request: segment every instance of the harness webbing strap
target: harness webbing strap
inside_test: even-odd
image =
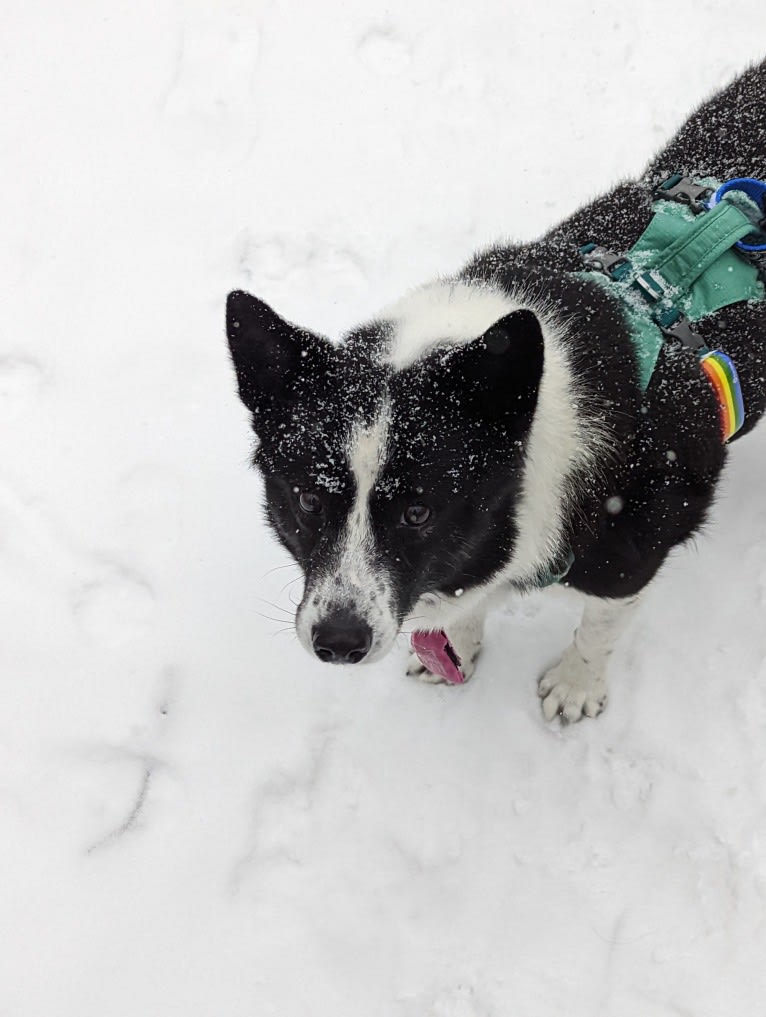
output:
[[[745,417],[744,401],[738,374],[733,361],[721,351],[717,350],[706,355],[700,362],[700,366],[714,389],[719,405],[724,443],[730,439],[743,425]]]
[[[619,298],[633,338],[642,391],[648,387],[661,349],[667,337],[681,341],[702,357],[709,353],[689,325],[721,308],[745,301],[766,299],[766,291],[756,265],[733,248],[755,229],[752,212],[759,213],[758,205],[748,195],[731,189],[711,206],[704,206],[696,215],[691,205],[663,198],[655,203],[653,217],[641,236],[625,255],[614,254],[592,242],[580,248],[587,265],[598,270],[593,277]]]
[[[626,256],[645,277],[652,272],[673,292],[669,293],[672,305],[694,322],[726,306],[743,301],[764,299],[764,288],[757,267],[732,247],[747,230],[752,231],[753,224],[744,211],[729,200],[720,201],[715,207],[696,216],[688,207],[673,201],[662,200],[655,203],[653,219]]]
[[[728,201],[722,201],[710,211],[688,223],[673,243],[650,258],[645,267],[660,273],[668,285],[682,292],[688,291],[702,274],[739,240],[752,231],[753,225],[746,215]]]

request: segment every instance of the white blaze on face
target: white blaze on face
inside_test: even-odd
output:
[[[351,446],[348,458],[356,489],[355,499],[349,516],[341,559],[343,570],[350,582],[357,583],[369,567],[369,558],[373,550],[373,541],[370,522],[369,499],[384,459],[387,427],[387,418],[382,412],[376,422],[368,428],[357,426],[352,433]]]
[[[397,635],[398,625],[393,609],[392,587],[388,576],[376,558],[370,515],[370,497],[385,458],[390,408],[384,405],[375,421],[369,426],[358,424],[351,432],[347,457],[355,485],[354,500],[338,543],[337,554],[325,574],[318,578],[298,613],[296,623],[298,635],[304,647],[311,651],[312,629],[332,612],[341,609],[351,612],[369,624],[373,635],[371,650],[366,659],[371,660],[386,654]]]

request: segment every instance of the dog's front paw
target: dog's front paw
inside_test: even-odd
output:
[[[545,719],[549,721],[558,715],[565,722],[578,722],[583,716],[596,717],[604,708],[607,701],[607,690],[605,669],[595,669],[584,661],[573,644],[567,649],[560,662],[541,678],[538,685],[538,693],[542,700],[542,708]]]
[[[436,684],[445,682],[443,678],[430,672],[420,660],[416,653],[411,652],[408,657],[408,661],[406,671],[407,676],[426,683]]]

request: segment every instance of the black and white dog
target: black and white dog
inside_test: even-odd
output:
[[[499,596],[540,586],[565,572],[564,584],[584,595],[584,615],[573,642],[539,684],[545,717],[572,721],[598,714],[606,703],[606,662],[639,597],[672,548],[688,539],[705,519],[725,457],[718,400],[692,349],[670,340],[663,345],[649,385],[643,392],[624,305],[591,273],[584,272],[580,247],[594,240],[616,252],[629,251],[652,219],[655,187],[675,172],[695,179],[766,178],[766,63],[751,69],[695,113],[639,180],[622,183],[531,244],[494,247],[479,253],[459,273],[415,290],[337,343],[283,320],[261,300],[239,290],[228,297],[227,330],[241,398],[251,412],[258,443],[254,461],[264,476],[268,521],[305,573],[305,590],[295,621],[301,643],[325,662],[376,660],[388,652],[403,624],[431,633],[443,631],[451,661],[469,678],[480,648],[485,614]],[[746,415],[740,435],[752,427],[766,407],[766,302],[738,301],[694,323],[708,347],[726,351],[739,370]],[[433,681],[420,656],[411,658],[408,673]]]

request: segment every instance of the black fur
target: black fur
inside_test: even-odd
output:
[[[409,368],[395,374],[382,357],[391,326],[380,321],[354,331],[341,346],[286,323],[259,300],[237,291],[229,296],[227,328],[242,399],[250,410],[260,443],[255,459],[265,476],[269,519],[281,541],[303,566],[309,592],[314,578],[329,569],[356,490],[344,451],[359,420],[372,421],[385,398],[390,402],[392,422],[385,465],[369,500],[375,548],[382,573],[390,578],[399,623],[423,593],[444,593],[485,583],[508,559],[517,536],[515,505],[545,355],[539,324],[531,311],[509,315],[476,340],[460,347],[439,347]],[[676,170],[696,177],[766,176],[766,63],[749,71],[696,112],[638,181],[625,181],[531,244],[493,247],[476,255],[458,277],[536,296],[567,323],[572,364],[591,416],[608,436],[615,453],[604,460],[586,488],[569,491],[563,546],[570,546],[576,557],[566,582],[578,590],[601,597],[627,597],[652,580],[671,548],[688,539],[705,520],[725,458],[716,399],[693,353],[668,344],[663,349],[648,391],[641,395],[632,345],[620,305],[595,281],[583,276],[579,247],[590,240],[619,252],[628,250],[650,222],[654,186]],[[750,430],[766,407],[766,304],[735,304],[706,318],[697,326],[710,345],[731,354],[740,372]],[[422,504],[432,511],[428,524],[414,528],[402,521],[408,506]],[[308,513],[300,507],[299,492],[320,491],[322,512]]]
[[[514,513],[524,441],[532,419],[543,365],[543,338],[536,317],[526,310],[510,314],[469,345],[440,348],[400,373],[384,366],[374,354],[385,347],[385,325],[369,326],[355,331],[340,347],[283,321],[271,309],[247,293],[230,293],[227,308],[227,328],[241,396],[251,413],[259,444],[253,460],[265,477],[267,518],[279,539],[302,566],[310,586],[313,574],[329,568],[354,495],[354,482],[345,453],[351,429],[361,421],[372,422],[385,396],[390,403],[392,419],[386,463],[372,494],[371,513],[380,563],[394,580],[397,615],[400,621],[424,592],[485,583],[509,553],[515,538]],[[406,507],[425,502],[434,517],[426,526],[414,528],[401,523]],[[321,491],[322,513],[308,514],[299,507],[300,492]]]

